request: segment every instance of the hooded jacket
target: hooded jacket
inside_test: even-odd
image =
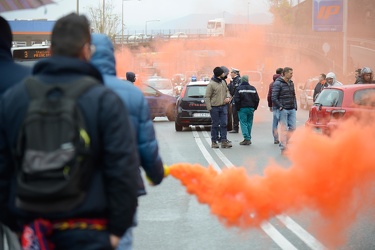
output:
[[[4,92],[9,88],[14,85],[21,82],[25,77],[31,75],[31,68],[15,63],[13,60],[11,52],[12,40],[12,35],[10,27],[8,23],[4,18],[0,17],[0,74],[1,78],[0,83],[0,98]]]
[[[224,100],[231,97],[226,83],[224,79],[218,78],[214,76],[215,77],[212,77],[206,89],[205,96],[206,107],[209,112],[211,110],[213,106],[221,106],[225,105]]]
[[[333,80],[332,84],[330,84],[327,82],[326,82],[329,88],[329,86],[342,86],[343,84],[341,82],[337,81],[336,76],[333,72],[329,72],[328,74],[327,72],[326,79],[328,78],[332,78]]]
[[[278,109],[281,107],[284,109],[288,110],[292,110],[293,109],[297,110],[297,104],[295,92],[294,84],[292,80],[290,80],[288,84],[283,77],[278,77],[280,78],[277,78],[273,85],[272,92],[272,101],[275,107]]]
[[[41,214],[22,210],[15,205],[15,167],[13,159],[15,150],[20,129],[30,100],[29,95],[24,84],[18,84],[5,93],[0,101],[0,220],[15,229],[39,217],[51,220],[61,220],[75,218],[103,218],[108,219],[108,232],[121,237],[132,224],[134,215],[137,205],[137,182],[139,161],[137,153],[136,143],[127,112],[118,96],[101,84],[102,78],[99,72],[90,64],[75,58],[56,56],[52,56],[37,63],[34,68],[33,75],[46,84],[57,83],[63,84],[76,81],[80,78],[89,76],[97,80],[98,84],[87,91],[78,98],[77,103],[84,117],[91,143],[90,147],[93,165],[93,174],[87,189],[87,194],[83,202],[71,210],[57,213]],[[18,226],[11,223],[15,221],[19,222]]]
[[[272,88],[274,83],[279,76],[280,78],[280,74],[274,74],[273,77],[273,83],[272,81],[269,85],[269,88],[267,96],[268,107],[270,108],[273,107],[272,100]]]
[[[236,107],[239,111],[242,108],[254,108],[254,110],[257,110],[259,103],[259,96],[257,91],[255,87],[250,85],[246,79],[242,79],[241,85],[237,87],[234,98],[235,98]]]
[[[92,44],[95,45],[96,49],[91,59],[91,63],[99,69],[103,77],[105,85],[116,93],[121,99],[123,103],[127,108],[132,122],[132,126],[135,133],[138,145],[138,151],[140,158],[140,162],[148,177],[155,185],[161,183],[164,175],[164,170],[162,161],[160,156],[157,142],[148,104],[140,89],[127,81],[124,81],[116,77],[116,64],[114,54],[114,49],[111,41],[106,35],[98,34],[92,34]],[[146,194],[144,184],[141,176],[139,173],[138,182],[139,189],[138,194],[141,195]]]

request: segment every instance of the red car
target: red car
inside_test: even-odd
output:
[[[346,85],[342,86],[325,88],[319,95],[309,112],[309,117],[305,125],[312,128],[318,132],[329,135],[334,128],[343,120],[354,116],[355,117],[364,112],[371,112],[374,116],[375,112],[375,84],[358,84],[354,85]]]

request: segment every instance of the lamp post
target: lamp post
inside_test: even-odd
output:
[[[150,22],[156,22],[161,20],[149,20],[145,22],[145,34],[147,37],[147,23]]]
[[[121,44],[123,45],[124,29],[124,18],[123,3],[125,1],[132,1],[130,0],[122,0],[122,14],[121,23],[122,27],[121,28],[122,33],[121,36]],[[140,0],[139,0],[137,1],[142,1]]]

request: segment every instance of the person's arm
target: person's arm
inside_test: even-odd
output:
[[[268,92],[267,97],[268,106],[270,109],[271,112],[272,110],[272,89],[273,83],[270,83]]]
[[[164,177],[164,172],[163,163],[159,153],[158,143],[156,139],[155,132],[151,118],[150,114],[150,110],[147,102],[143,95],[141,95],[141,104],[139,108],[139,125],[137,134],[138,142],[138,146],[142,168],[145,170],[147,176],[151,181],[155,185],[160,184]]]
[[[279,100],[279,97],[281,89],[281,83],[276,81],[277,82],[274,82],[272,89],[272,101],[274,105],[275,103],[276,108],[280,109],[281,111],[282,107],[282,106]]]
[[[100,136],[102,158],[104,163],[103,170],[103,177],[105,185],[107,197],[108,215],[108,229],[110,234],[121,237],[128,228],[132,226],[133,218],[137,205],[137,198],[139,170],[140,163],[139,160],[136,141],[130,122],[130,116],[127,110],[119,98],[109,90],[100,98],[100,108],[98,118],[99,123],[98,125]]]
[[[209,83],[206,89],[205,96],[206,109],[209,111],[212,109],[211,103],[211,99],[213,90],[212,89],[212,85],[210,84]]]

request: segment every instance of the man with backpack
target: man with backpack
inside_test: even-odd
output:
[[[132,224],[137,202],[139,168],[140,164],[134,135],[127,110],[117,95],[103,86],[101,73],[89,63],[92,51],[90,28],[87,17],[71,14],[58,19],[53,29],[51,39],[51,57],[38,62],[33,69],[33,76],[11,89],[1,98],[0,106],[0,221],[16,231],[23,229],[22,238],[23,249],[49,249],[53,244],[55,249],[112,249],[117,246],[120,238]]]

